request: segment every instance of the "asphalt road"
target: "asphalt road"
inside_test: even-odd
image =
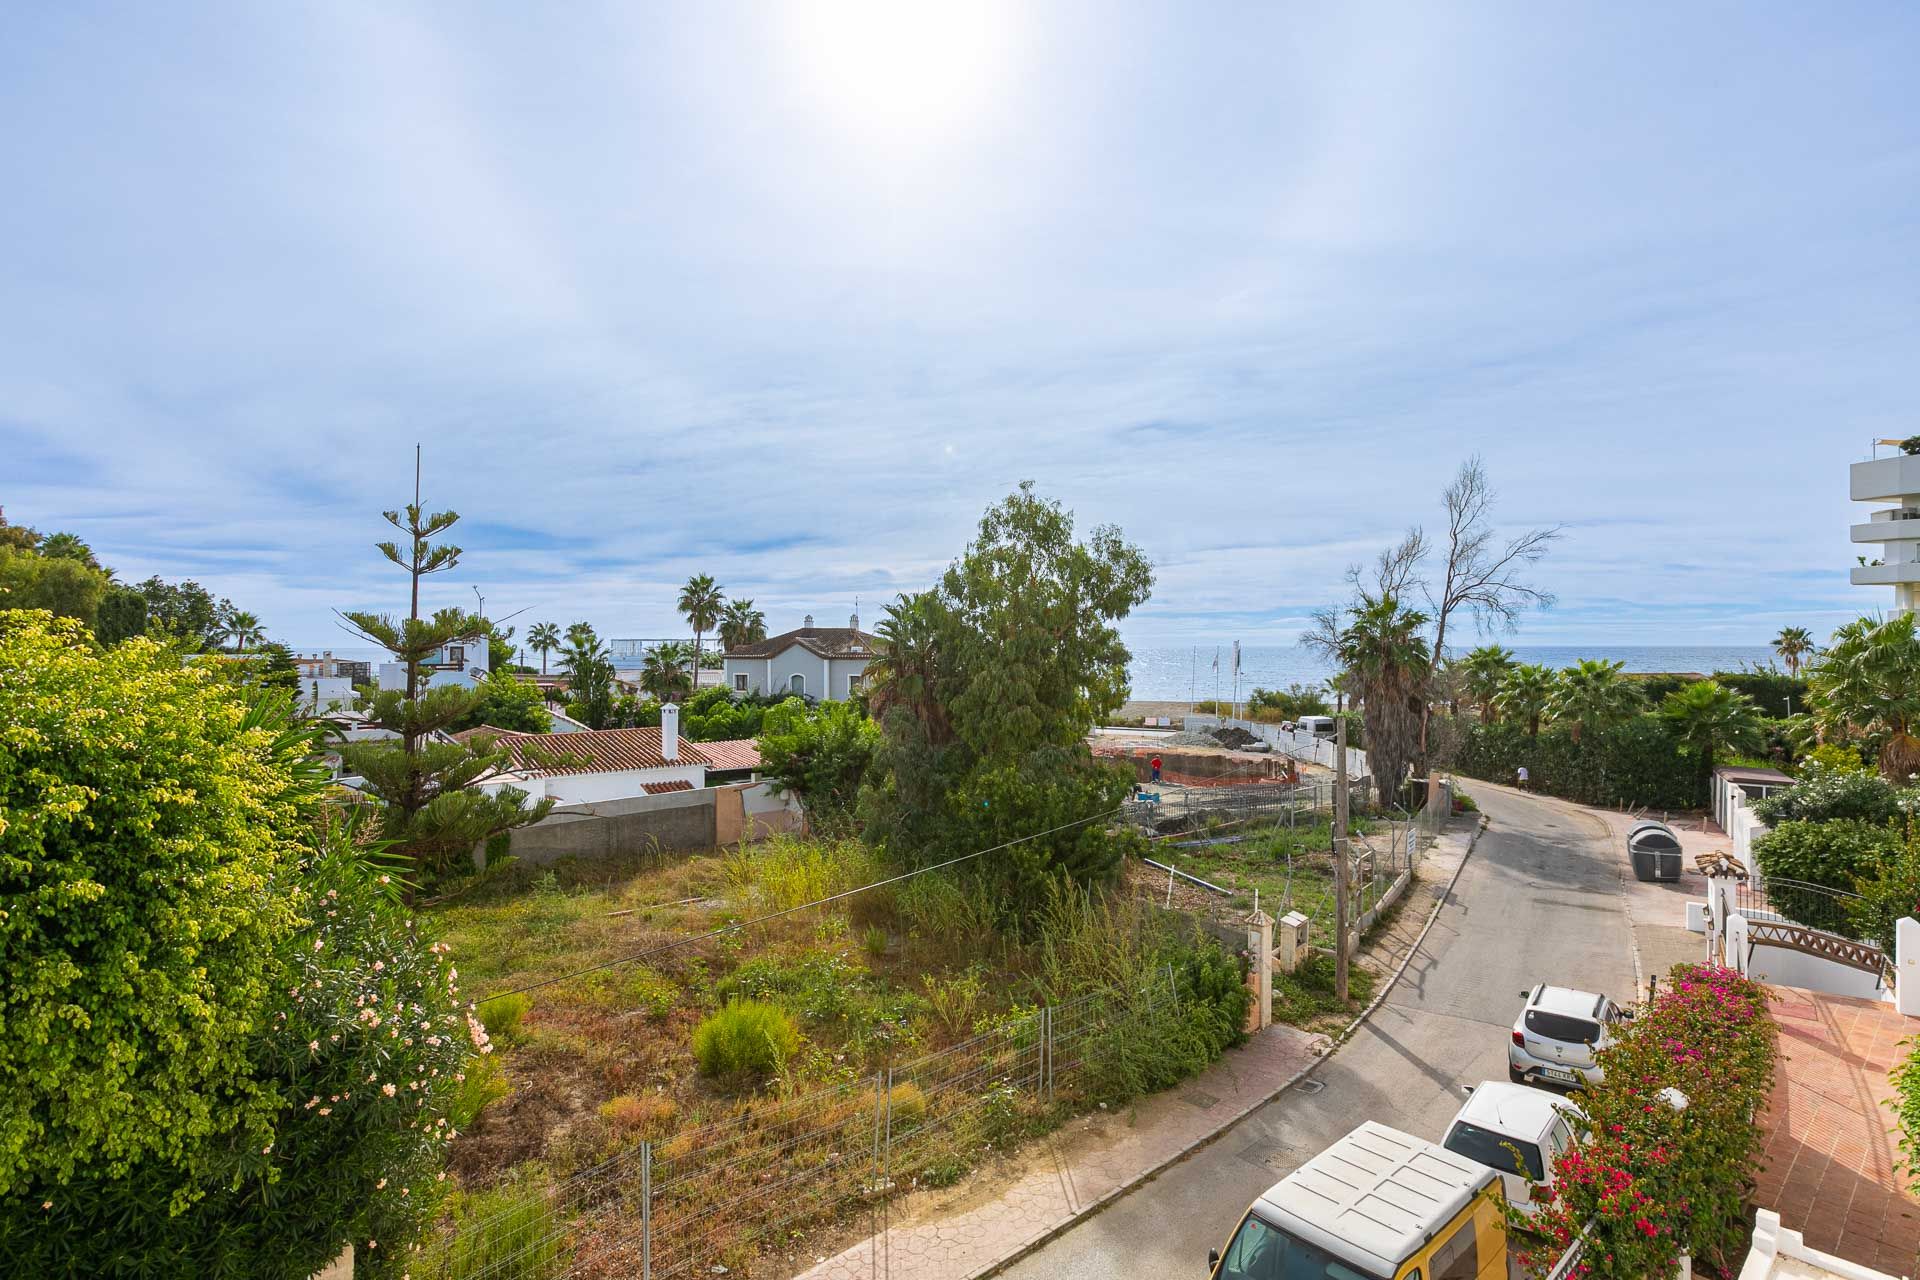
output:
[[[1202,1277],[1209,1248],[1219,1247],[1248,1204],[1275,1181],[1369,1118],[1435,1140],[1463,1100],[1460,1086],[1505,1077],[1505,1047],[1522,991],[1539,981],[1603,991],[1624,1000],[1633,994],[1632,940],[1619,877],[1623,860],[1600,820],[1554,800],[1475,786],[1474,795],[1492,819],[1406,974],[1364,1026],[1304,1082],[1249,1115],[1200,1152],[999,1274],[1026,1280],[1112,1280],[1116,1277]]]

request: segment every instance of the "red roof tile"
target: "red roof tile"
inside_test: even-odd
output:
[[[512,751],[514,771],[530,778],[709,764],[700,746],[681,737],[678,758],[669,762],[662,753],[661,730],[657,727],[536,734],[492,731],[497,739],[496,746]],[[566,763],[551,763],[556,757],[567,757]],[[470,733],[488,732],[483,728]]]
[[[694,790],[692,783],[683,779],[642,784],[646,794],[655,795],[673,792]]]
[[[719,770],[742,770],[759,768],[762,762],[756,742],[752,740],[721,740],[700,742],[698,746],[713,768]]]

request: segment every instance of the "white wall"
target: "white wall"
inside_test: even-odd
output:
[[[705,765],[696,763],[668,767],[612,772],[559,775],[545,778],[545,794],[565,803],[582,803],[630,798],[647,794],[643,784],[686,780],[696,790],[704,786]]]
[[[327,676],[301,676],[299,680],[298,700],[302,706],[312,711],[349,710],[355,707],[357,700],[351,680],[345,677]]]
[[[1734,856],[1751,872],[1755,869],[1752,847],[1754,841],[1767,832],[1768,827],[1754,816],[1745,789],[1717,775],[1712,780],[1712,808],[1716,822],[1728,835]]]

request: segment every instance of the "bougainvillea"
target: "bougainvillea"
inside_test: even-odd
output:
[[[1674,1272],[1680,1253],[1711,1262],[1726,1273],[1744,1235],[1744,1206],[1761,1139],[1754,1117],[1771,1087],[1775,1049],[1764,989],[1729,969],[1683,964],[1672,969],[1667,986],[1638,1016],[1618,1042],[1601,1054],[1606,1079],[1580,1097],[1587,1127],[1577,1144],[1557,1161],[1554,1192],[1534,1219],[1507,1209],[1522,1264],[1530,1276],[1545,1276],[1576,1238],[1584,1236],[1584,1250],[1573,1274],[1601,1280],[1631,1280]],[[1685,1097],[1679,1108],[1671,1089]]]

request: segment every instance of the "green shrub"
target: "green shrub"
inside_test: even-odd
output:
[[[895,1082],[888,1091],[888,1100],[890,1123],[897,1129],[909,1129],[918,1125],[925,1119],[928,1108],[927,1098],[918,1085],[910,1081]]]
[[[1461,733],[1456,769],[1470,777],[1511,784],[1520,765],[1528,767],[1533,790],[1589,804],[1667,809],[1695,808],[1705,804],[1708,786],[1698,758],[1684,751],[1666,722],[1659,715],[1643,714],[1603,730],[1587,733],[1576,743],[1567,727],[1556,725],[1543,729],[1537,738],[1528,736],[1524,725],[1508,722],[1470,724]]]
[[[1771,904],[1786,917],[1808,926],[1851,936],[1857,926],[1846,900],[1784,883],[1788,879],[1852,894],[1859,892],[1859,882],[1893,859],[1901,847],[1900,833],[1894,828],[1848,819],[1823,822],[1792,821],[1781,824],[1754,841],[1754,853],[1760,868],[1769,879],[1768,894]]]
[[[511,1093],[511,1085],[498,1058],[493,1056],[475,1058],[468,1066],[448,1105],[447,1116],[450,1124],[460,1131],[468,1130],[487,1106]]]
[[[737,898],[749,899],[764,910],[783,910],[838,894],[882,878],[872,851],[857,839],[835,840],[779,835],[763,841],[742,845],[725,858],[724,875],[730,892]]]
[[[452,1200],[448,1233],[422,1250],[410,1269],[413,1274],[446,1280],[549,1280],[562,1274],[568,1260],[557,1211],[545,1190],[524,1180],[487,1190],[456,1195]]]
[[[1839,773],[1870,773],[1875,771],[1875,766],[1864,759],[1856,748],[1836,743],[1822,743],[1806,754],[1802,764],[1803,770],[1814,765]]]
[[[885,956],[889,943],[887,932],[875,924],[866,928],[862,936],[862,948],[870,958],[877,959]]]
[[[0,611],[0,903],[0,951],[6,970],[0,1011],[0,1192],[35,1198],[86,1169],[109,1179],[146,1160],[165,1161],[188,1183],[212,1172],[231,1147],[260,1152],[279,1101],[270,1082],[255,1077],[248,1044],[279,983],[273,956],[297,926],[293,900],[273,884],[290,873],[300,853],[301,809],[290,768],[275,759],[273,730],[253,724],[236,697],[152,642],[135,638],[102,653],[79,623],[40,612]],[[257,1177],[268,1161],[250,1158],[245,1171]]]
[[[308,925],[275,954],[275,995],[248,1047],[254,1077],[272,1088],[276,1109],[262,1145],[233,1151],[214,1175],[184,1183],[165,1161],[145,1160],[123,1174],[76,1176],[23,1202],[16,1197],[0,1203],[0,1250],[27,1275],[181,1275],[306,1280],[351,1241],[362,1254],[362,1275],[388,1277],[403,1271],[409,1246],[437,1210],[447,1147],[457,1131],[464,1074],[486,1034],[461,1005],[449,962],[416,933],[412,912],[388,893],[347,827],[336,825],[288,879]]]
[[[771,1075],[781,1070],[800,1045],[800,1036],[786,1012],[777,1006],[759,1001],[735,999],[700,1023],[693,1033],[692,1048],[701,1074],[718,1078]]]
[[[531,996],[522,992],[492,998],[479,1004],[477,1013],[490,1038],[506,1045],[518,1044],[523,1037],[520,1027],[522,1020],[533,1004]]]
[[[1868,872],[1863,872],[1857,883],[1860,899],[1847,904],[1852,926],[1850,936],[1873,942],[1889,956],[1894,955],[1897,921],[1905,917],[1920,915],[1920,839],[1910,827],[1897,853]]]
[[[1878,773],[1810,760],[1794,785],[1755,801],[1752,812],[1763,822],[1773,826],[1794,821],[1818,823],[1840,820],[1860,821],[1878,825],[1889,822],[1900,813],[1899,793]]]

